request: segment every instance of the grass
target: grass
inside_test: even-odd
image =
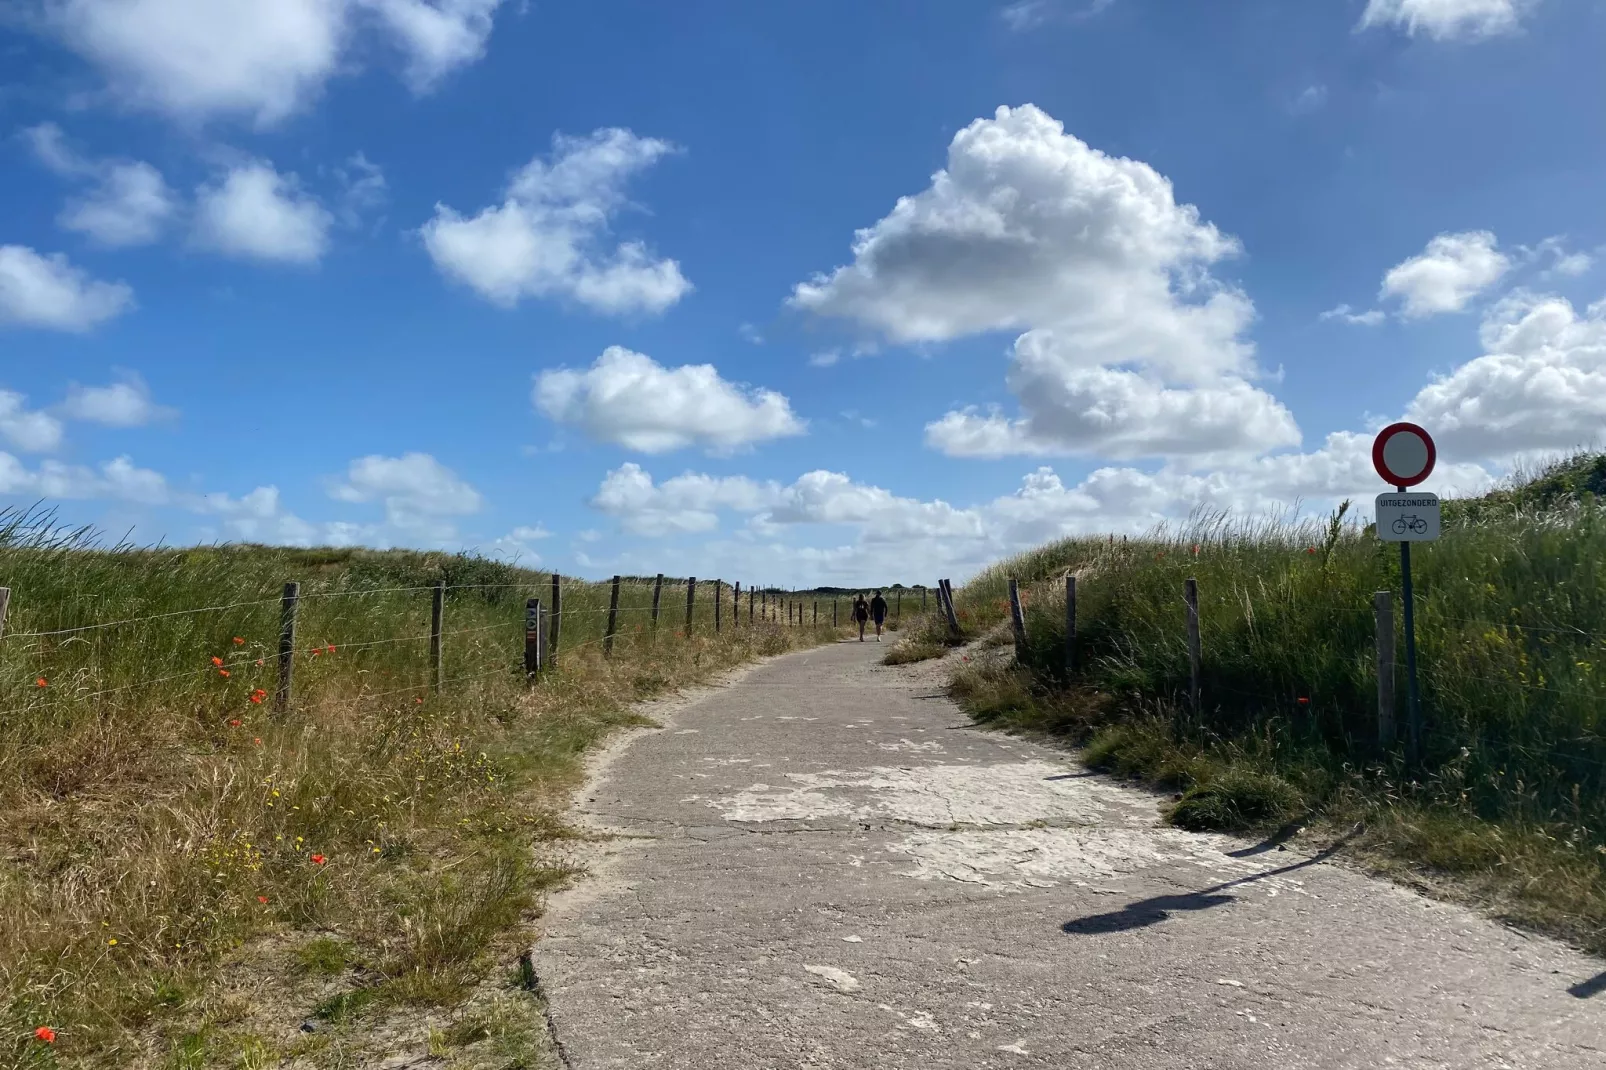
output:
[[[342,1043],[294,1033],[300,1019],[358,1020],[389,1007],[454,1007],[481,990],[493,964],[515,954],[547,891],[572,876],[561,845],[575,835],[560,817],[587,749],[617,727],[638,722],[630,705],[754,658],[829,639],[829,630],[731,621],[730,586],[723,586],[721,633],[713,634],[712,582],[700,581],[694,626],[685,628],[685,587],[666,580],[658,626],[651,621],[652,580],[625,582],[613,658],[602,657],[609,586],[566,581],[557,669],[527,690],[522,670],[524,599],[550,596],[549,576],[465,555],[226,546],[178,550],[100,549],[38,515],[0,514],[0,575],[13,594],[0,654],[0,1066],[270,1065],[299,1043],[307,1060],[339,1062]],[[301,581],[293,706],[282,715],[272,712],[282,584]],[[430,689],[427,650],[431,583],[445,581],[444,688]],[[55,1028],[54,1045],[33,1039],[38,1026]]]
[[[1215,515],[1138,540],[1084,539],[1059,542],[989,568],[957,591],[957,614],[968,636],[1000,635],[1011,575],[1024,590],[1028,643],[1020,665],[966,664],[953,689],[979,720],[1003,727],[1053,733],[1084,746],[1092,764],[1173,788],[1182,795],[1170,818],[1187,827],[1263,829],[1301,818],[1331,827],[1365,824],[1359,846],[1379,870],[1444,879],[1510,917],[1606,952],[1606,512],[1593,494],[1606,460],[1579,456],[1483,498],[1449,505],[1443,538],[1413,553],[1425,733],[1423,761],[1410,767],[1399,743],[1382,737],[1377,710],[1373,592],[1399,589],[1398,553],[1338,513],[1324,520],[1243,524]],[[1190,711],[1183,579],[1197,578],[1202,651],[1202,710]],[[1078,575],[1078,631],[1073,670],[1065,668],[1065,574]],[[1406,706],[1402,663],[1395,705],[1403,732]]]

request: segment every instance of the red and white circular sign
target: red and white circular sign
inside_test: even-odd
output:
[[[1407,422],[1397,422],[1383,429],[1374,440],[1372,458],[1375,470],[1387,482],[1398,487],[1410,487],[1425,481],[1432,472],[1436,462],[1436,447],[1429,433],[1420,426]]]

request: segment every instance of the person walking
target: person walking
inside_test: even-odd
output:
[[[876,639],[878,643],[882,641],[883,626],[888,613],[888,604],[878,589],[869,603],[870,614],[875,624]]]
[[[852,608],[853,619],[857,622],[860,642],[864,642],[865,636],[865,627],[870,615],[870,608],[861,591],[855,598]]]

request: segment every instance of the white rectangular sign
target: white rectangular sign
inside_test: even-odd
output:
[[[1433,493],[1407,491],[1382,493],[1377,496],[1375,506],[1377,534],[1380,540],[1393,542],[1430,541],[1438,539],[1440,534],[1440,501]]]

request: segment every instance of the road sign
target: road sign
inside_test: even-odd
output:
[[[1436,462],[1436,448],[1430,435],[1420,426],[1406,422],[1398,422],[1383,429],[1374,440],[1372,458],[1375,469],[1386,482],[1399,488],[1414,486],[1426,480],[1432,472]]]
[[[1382,542],[1412,542],[1437,540],[1440,534],[1440,503],[1436,495],[1430,493],[1402,492],[1387,492],[1377,496],[1375,506],[1377,535]]]

